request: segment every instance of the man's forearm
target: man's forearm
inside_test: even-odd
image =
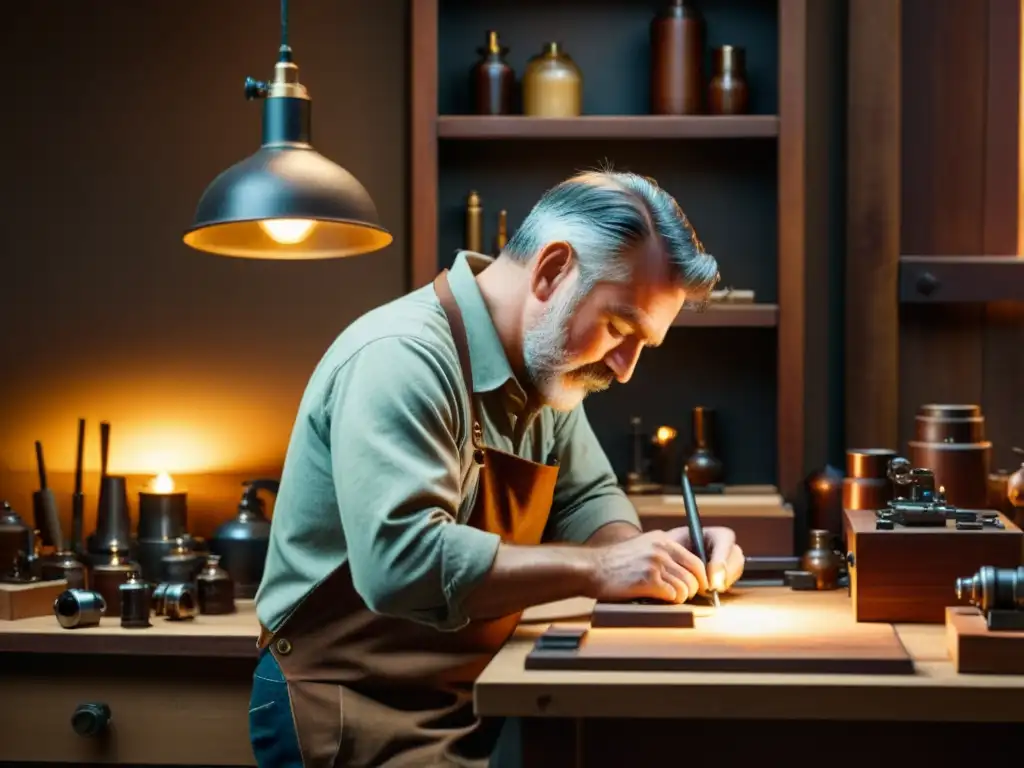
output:
[[[587,547],[596,547],[609,545],[621,542],[641,535],[641,530],[632,524],[627,522],[617,521],[602,526],[585,541]]]
[[[501,544],[489,571],[481,582],[472,589],[462,606],[464,614],[473,619],[488,619],[514,614],[530,606],[573,597],[593,595],[597,562],[596,554],[591,547],[549,545],[519,546]]]

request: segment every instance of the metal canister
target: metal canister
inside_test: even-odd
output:
[[[197,579],[198,604],[200,613],[212,615],[229,614],[235,612],[234,589],[234,584],[229,574],[219,566],[220,557],[216,555],[208,555],[204,569],[200,573]]]
[[[162,581],[173,584],[178,583],[194,583],[203,564],[203,557],[195,552],[190,545],[190,541],[180,536],[175,542],[175,547],[161,559]]]
[[[168,584],[163,599],[163,613],[167,619],[174,621],[193,619],[197,611],[196,589],[192,583],[174,583]]]
[[[128,581],[130,574],[138,574],[139,570],[138,565],[128,560],[126,556],[121,555],[116,549],[107,562],[94,564],[92,569],[91,580],[93,589],[102,595],[106,604],[108,615],[117,616],[121,615],[120,596],[120,586]]]
[[[63,592],[55,599],[53,608],[55,616],[61,627],[68,629],[81,628],[97,626],[107,607],[103,597],[99,592],[75,589],[68,589]]]
[[[162,582],[156,586],[152,593],[151,605],[153,614],[159,616],[164,615],[164,606],[166,593],[167,589],[170,585],[166,582]]]
[[[72,551],[61,551],[40,560],[40,573],[41,579],[47,581],[66,580],[70,589],[87,589],[86,569]]]
[[[121,625],[125,629],[146,628],[151,626],[150,620],[151,598],[148,583],[142,580],[140,574],[132,571],[125,582],[119,586]]]

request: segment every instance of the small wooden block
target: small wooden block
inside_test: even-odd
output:
[[[0,621],[10,621],[52,615],[54,600],[69,587],[66,580],[32,582],[27,584],[12,584],[0,583]]]
[[[594,607],[591,622],[592,628],[672,628],[677,629],[694,627],[694,616],[691,607],[687,605],[665,604],[608,603],[597,602]]]
[[[973,607],[956,606],[946,608],[946,632],[949,655],[957,672],[963,674],[1024,674],[1024,631],[992,631],[987,628],[985,618],[979,610]]]
[[[588,631],[587,627],[562,627],[552,626],[543,633],[535,642],[535,649],[545,651],[574,651],[579,649]]]

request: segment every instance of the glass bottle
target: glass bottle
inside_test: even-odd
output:
[[[674,0],[651,22],[651,113],[657,115],[680,115],[699,114],[702,110],[704,89],[703,74],[703,18],[690,0]]]
[[[749,91],[746,76],[745,49],[737,46],[725,45],[714,49],[712,58],[714,73],[709,84],[709,112],[714,115],[740,115],[748,113]]]
[[[477,115],[506,115],[512,113],[512,101],[515,79],[514,71],[505,59],[509,49],[500,45],[498,33],[492,30],[487,32],[487,45],[477,50],[482,58],[474,66],[471,72],[471,82],[474,110]]]
[[[529,116],[559,118],[574,117],[581,114],[582,102],[582,73],[570,56],[563,51],[559,42],[545,43],[542,53],[529,60],[523,78],[523,92],[524,114]]]

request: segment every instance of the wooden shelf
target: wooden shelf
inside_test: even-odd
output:
[[[777,327],[779,308],[777,304],[754,304],[713,304],[704,312],[682,311],[673,322],[673,327]]]
[[[437,118],[436,135],[442,139],[494,140],[505,139],[698,139],[759,138],[777,137],[779,132],[779,118],[773,115],[715,116],[656,116],[652,115],[596,116],[584,116],[573,118],[541,118],[522,116],[443,115]]]
[[[900,256],[899,294],[901,303],[956,303],[1002,301],[1024,301],[1024,257],[1012,256]]]

